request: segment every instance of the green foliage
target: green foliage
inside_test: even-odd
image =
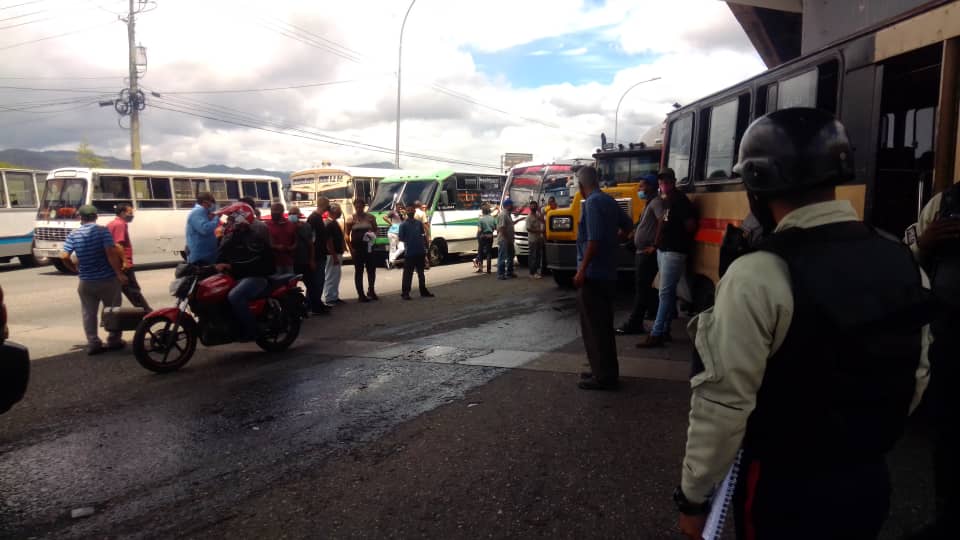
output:
[[[105,161],[94,153],[85,140],[79,145],[77,152],[77,160],[80,166],[90,168],[101,168],[105,165]]]
[[[0,161],[0,168],[11,169],[20,169],[25,168],[8,162],[2,161]]]

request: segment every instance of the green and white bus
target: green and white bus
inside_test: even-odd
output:
[[[389,245],[387,233],[389,227],[382,217],[398,205],[404,206],[419,200],[428,206],[427,219],[431,241],[429,252],[431,265],[439,265],[449,254],[475,252],[477,248],[477,227],[483,202],[494,207],[500,203],[506,175],[474,172],[466,172],[444,169],[430,173],[415,173],[392,176],[381,179],[368,211],[376,217],[378,226],[375,250],[385,255]]]

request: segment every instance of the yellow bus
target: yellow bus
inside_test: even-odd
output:
[[[789,107],[815,107],[835,113],[845,125],[855,149],[856,180],[838,188],[838,197],[849,200],[865,222],[898,237],[915,221],[924,203],[935,193],[951,185],[957,177],[958,107],[960,84],[960,1],[928,3],[795,59],[674,111],[668,115],[662,164],[677,171],[678,186],[690,196],[699,212],[699,228],[687,275],[693,309],[703,309],[711,304],[718,273],[720,245],[727,224],[739,225],[749,212],[743,185],[732,169],[738,155],[740,139],[750,122],[766,113]]]

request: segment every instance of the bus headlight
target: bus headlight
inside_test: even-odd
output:
[[[550,216],[550,229],[556,231],[571,231],[573,228],[573,221],[571,216]]]

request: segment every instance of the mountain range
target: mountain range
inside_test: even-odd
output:
[[[78,153],[74,151],[37,151],[18,149],[0,150],[0,162],[20,168],[44,170],[46,171],[63,167],[79,166]],[[155,161],[143,164],[143,169],[152,170],[181,171],[198,171],[218,173],[267,175],[280,177],[285,183],[289,182],[290,171],[275,171],[260,169],[247,169],[220,164],[212,164],[199,167],[188,167],[168,161]],[[103,160],[105,168],[130,169],[131,161],[110,156],[96,156]],[[357,165],[362,167],[393,168],[393,164],[388,162],[379,162]]]

